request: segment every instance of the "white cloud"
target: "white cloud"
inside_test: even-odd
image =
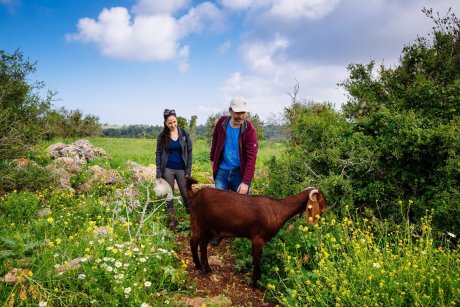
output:
[[[283,18],[281,19],[289,20],[301,18],[314,19],[318,19],[328,14],[336,8],[340,1],[341,0],[222,0],[221,2],[224,7],[233,10],[238,10],[242,11],[253,10],[258,11],[258,15],[262,16],[266,14]]]
[[[178,27],[176,21],[171,16],[165,15],[143,16],[135,17],[132,22],[127,9],[122,7],[116,7],[109,9],[104,9],[100,14],[97,20],[86,18],[80,19],[77,26],[79,31],[77,34],[71,34],[66,37],[72,41],[79,41],[87,43],[94,43],[103,54],[110,57],[124,59],[149,60],[166,60],[175,58],[178,46]]]
[[[224,20],[222,13],[214,4],[206,2],[192,8],[184,15],[176,19],[171,15],[174,11],[187,6],[190,0],[155,1],[140,0],[132,9],[138,15],[131,15],[125,7],[115,7],[108,9],[103,9],[97,19],[87,18],[80,19],[77,25],[78,32],[66,35],[67,40],[94,44],[103,55],[114,58],[123,59],[131,59],[145,61],[158,61],[173,60],[177,62],[179,71],[186,71],[189,66],[187,59],[190,52],[190,47],[181,44],[188,34],[208,31],[218,31],[222,29]]]
[[[243,58],[248,66],[252,71],[267,72],[272,74],[276,74],[277,68],[273,61],[274,57],[282,55],[282,52],[288,47],[289,43],[287,40],[282,37],[279,33],[275,33],[275,36],[273,40],[268,42],[260,41],[248,41],[243,44],[240,48],[240,52]]]
[[[188,58],[189,54],[189,46],[187,45],[183,47],[179,50],[179,52],[178,67],[179,71],[184,72],[188,70],[189,68]]]
[[[339,0],[275,0],[270,10],[270,14],[281,17],[285,19],[295,19],[300,18],[317,19],[321,18],[326,15],[332,11],[338,6]]]
[[[273,68],[276,72],[276,74],[260,71],[249,71],[246,73],[236,72],[230,75],[220,88],[220,91],[225,102],[229,101],[232,96],[239,95],[244,96],[247,100],[250,106],[250,111],[259,115],[264,119],[268,118],[273,113],[278,113],[282,112],[284,107],[288,106],[291,102],[288,93],[292,94],[293,87],[298,80],[300,87],[298,97],[302,99],[312,100],[318,102],[329,101],[336,104],[337,109],[345,100],[345,93],[343,89],[337,87],[337,83],[343,81],[347,76],[346,68],[341,66],[328,65],[320,66],[308,64],[300,62],[280,60],[272,62]]]
[[[186,15],[182,16],[178,21],[182,33],[185,35],[189,33],[199,33],[205,30],[212,31],[221,31],[224,27],[224,17],[221,11],[212,3],[208,2],[204,2],[195,7],[191,8]]]
[[[190,0],[166,0],[161,1],[155,0],[139,0],[132,8],[133,12],[138,15],[144,15],[167,14],[174,14],[177,10],[182,9],[188,7]]]
[[[235,10],[243,10],[251,8],[269,4],[269,1],[261,0],[222,0],[221,2],[224,7]]]

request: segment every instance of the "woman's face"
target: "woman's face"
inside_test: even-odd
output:
[[[174,116],[172,115],[168,117],[167,118],[165,121],[166,126],[168,127],[170,131],[175,131],[177,128],[177,118]]]

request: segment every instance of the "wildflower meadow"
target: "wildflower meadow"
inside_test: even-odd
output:
[[[194,286],[187,280],[187,260],[178,258],[174,233],[167,229],[164,199],[154,196],[152,180],[135,185],[126,166],[126,160],[134,160],[145,165],[153,162],[154,140],[114,140],[95,138],[91,142],[106,149],[111,157],[90,162],[118,170],[124,179],[121,184],[112,186],[98,184],[84,193],[50,187],[33,190],[12,191],[0,197],[0,300],[4,306],[114,306],[118,305],[141,306],[181,305],[179,296],[194,296]],[[404,222],[397,224],[350,210],[339,216],[332,207],[316,226],[309,225],[303,216],[291,220],[264,249],[261,286],[265,289],[267,301],[286,306],[452,306],[459,305],[460,285],[460,260],[458,246],[452,244],[451,236],[432,230],[430,216],[434,213],[428,210],[421,221],[412,221],[406,213],[413,200],[396,202],[394,206],[399,206]],[[283,150],[285,145],[262,143],[258,166],[259,171],[254,186],[254,193],[263,193],[266,186],[265,163]],[[195,147],[194,175],[204,181],[211,175],[207,158],[207,142],[199,141]],[[233,241],[237,255],[236,269],[251,270],[250,243],[245,239],[237,239]],[[188,233],[190,229],[183,207],[178,205],[178,213],[185,221],[178,231]],[[83,181],[86,176],[84,169],[72,179],[74,185]],[[47,157],[42,156],[36,161],[46,161]]]

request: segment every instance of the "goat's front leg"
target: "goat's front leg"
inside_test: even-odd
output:
[[[199,238],[192,236],[190,240],[190,243],[191,251],[193,259],[196,269],[201,270],[202,268],[202,266],[198,256],[198,248]]]
[[[258,287],[257,283],[261,276],[260,262],[262,253],[262,250],[264,245],[264,241],[260,239],[253,239],[252,242],[252,248],[253,266],[253,270],[252,287]]]
[[[208,261],[207,252],[208,239],[202,237],[200,240],[200,249],[201,259],[201,263],[204,269],[204,273],[208,273],[211,272]]]

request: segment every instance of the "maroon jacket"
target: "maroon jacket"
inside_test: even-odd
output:
[[[239,141],[240,169],[242,176],[242,181],[247,184],[250,184],[254,176],[255,167],[258,149],[258,142],[256,130],[252,124],[247,120],[245,120],[240,129]],[[226,128],[232,116],[222,116],[217,122],[213,132],[211,143],[210,160],[212,161],[213,175],[214,179],[215,179],[223,154],[223,150],[226,138]]]

